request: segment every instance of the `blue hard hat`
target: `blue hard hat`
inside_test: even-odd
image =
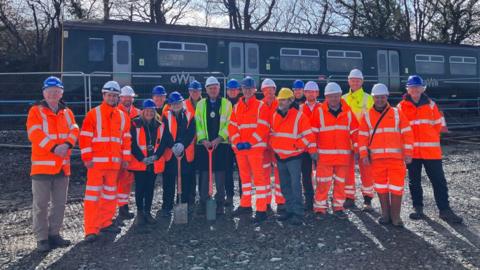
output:
[[[62,82],[59,78],[54,76],[49,76],[43,83],[42,91],[43,90],[47,89],[45,88],[54,87],[58,87],[62,89],[64,89],[64,86]]]
[[[152,95],[167,96],[167,95],[166,91],[164,87],[160,85],[158,85],[154,87],[152,91]]]
[[[169,105],[170,104],[184,101],[184,99],[180,93],[176,91],[175,91],[171,93],[170,93],[167,101]]]
[[[240,88],[240,84],[236,79],[232,79],[228,81],[227,85],[227,89],[238,89]]]
[[[195,90],[200,91],[202,90],[202,86],[201,83],[196,80],[191,81],[188,87],[188,90]]]
[[[422,78],[418,75],[411,75],[410,77],[409,75],[406,86],[408,87],[413,86],[413,87],[418,86],[425,86],[425,84]]]
[[[304,87],[305,86],[303,81],[301,80],[295,80],[293,84],[292,89],[299,89],[299,88],[303,89]]]
[[[156,106],[153,100],[151,99],[146,99],[145,101],[144,99],[143,105],[143,109],[156,109]]]
[[[255,88],[256,86],[255,80],[252,77],[248,76],[244,78],[241,83],[241,86],[247,88]]]

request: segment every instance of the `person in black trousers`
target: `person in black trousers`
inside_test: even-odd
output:
[[[176,91],[169,94],[168,103],[170,106],[169,110],[163,117],[163,121],[165,125],[169,130],[173,138],[173,142],[165,155],[166,162],[165,169],[163,176],[163,201],[161,213],[161,217],[170,217],[173,207],[176,190],[177,174],[177,157],[181,159],[182,193],[181,198],[176,198],[183,203],[187,203],[191,209],[195,202],[191,195],[194,180],[191,173],[194,156],[194,149],[195,145],[194,140],[196,132],[194,115],[185,110],[183,103],[185,99]]]
[[[143,104],[143,110],[139,116],[133,119],[130,132],[132,137],[131,144],[131,150],[133,157],[129,169],[134,172],[135,178],[135,200],[137,208],[137,215],[134,222],[135,225],[154,224],[155,220],[151,214],[151,209],[157,173],[162,173],[165,164],[163,156],[167,146],[171,145],[173,141],[168,129],[165,124],[161,122],[161,117],[156,113],[155,102],[151,99],[146,99]]]

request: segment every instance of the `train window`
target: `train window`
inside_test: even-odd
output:
[[[241,66],[241,48],[239,47],[231,47],[231,57],[230,62],[231,60],[231,67],[234,68],[240,68]]]
[[[167,41],[159,41],[157,48],[157,61],[159,66],[166,67],[196,68],[208,68],[208,49],[206,44],[200,43],[177,42]]]
[[[120,64],[129,64],[129,57],[130,59],[129,50],[129,42],[124,40],[119,40],[121,41],[117,41],[117,63]]]
[[[416,72],[420,73],[421,74],[445,74],[444,56],[438,55],[432,55],[416,54],[415,56],[415,60]]]
[[[256,48],[248,48],[248,52],[247,53],[248,57],[247,62],[249,70],[250,69],[256,69],[258,66],[258,60],[257,62],[258,57],[257,53],[258,49]]]
[[[453,75],[476,75],[477,73],[477,65],[476,67],[477,59],[474,57],[450,56],[449,60],[450,64],[450,73]]]
[[[285,71],[320,71],[320,64],[319,51],[315,49],[290,48],[281,48],[280,53],[280,68]]]
[[[327,50],[327,70],[333,72],[347,72],[355,68],[363,69],[363,56],[362,52],[358,51],[331,50]]]
[[[102,62],[104,61],[105,51],[105,43],[103,38],[89,38],[89,61],[92,62]]]

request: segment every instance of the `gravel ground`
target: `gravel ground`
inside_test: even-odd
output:
[[[480,190],[478,183],[480,172],[477,168],[480,157],[480,145],[450,144],[445,147],[445,169],[449,184],[452,207],[465,219],[465,225],[450,225],[439,219],[428,179],[424,178],[426,211],[429,218],[422,221],[410,221],[407,216],[411,209],[408,188],[404,200],[403,217],[406,227],[402,229],[381,226],[376,223],[379,209],[378,201],[374,200],[375,213],[369,214],[357,211],[348,211],[349,220],[339,220],[330,215],[324,221],[318,221],[308,215],[304,226],[296,227],[276,221],[273,216],[260,227],[253,226],[247,218],[233,218],[228,214],[213,223],[207,222],[204,218],[193,215],[187,225],[175,225],[169,220],[158,218],[158,224],[142,229],[136,228],[128,222],[119,235],[111,235],[94,244],[83,243],[83,213],[81,200],[83,195],[85,171],[78,157],[74,157],[63,235],[75,243],[69,248],[55,250],[47,254],[40,254],[34,251],[35,243],[31,230],[31,185],[29,177],[29,149],[0,147],[2,166],[0,184],[0,268],[11,269],[194,269],[336,269],[458,269],[480,269]],[[0,144],[26,144],[24,132],[0,132]],[[157,188],[154,205],[155,214],[161,204],[161,190]]]

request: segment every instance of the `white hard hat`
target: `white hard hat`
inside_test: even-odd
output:
[[[352,69],[349,74],[348,77],[348,79],[353,78],[364,79],[363,76],[363,74],[361,70],[357,69]]]
[[[211,76],[209,77],[208,77],[205,83],[205,87],[207,87],[211,85],[220,85],[219,81],[217,80],[218,79],[212,76]]]
[[[125,86],[121,88],[121,91],[120,96],[123,96],[136,97],[136,95],[132,87],[128,86]]]
[[[261,85],[261,89],[268,87],[272,87],[276,88],[276,84],[275,83],[272,79],[267,78],[265,79],[264,79]]]
[[[326,96],[326,95],[342,93],[341,87],[337,83],[333,82],[329,82],[325,87],[324,95]]]
[[[387,86],[383,84],[379,83],[376,83],[372,88],[371,95],[374,96],[380,96],[384,95],[388,96],[389,94],[389,92]]]
[[[304,91],[319,91],[319,87],[317,83],[313,81],[309,81],[305,84],[304,89]]]
[[[120,94],[120,85],[115,81],[107,81],[102,88],[102,93],[115,93]]]

